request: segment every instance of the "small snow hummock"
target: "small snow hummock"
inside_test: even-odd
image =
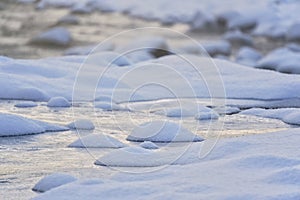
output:
[[[80,119],[78,120],[77,120],[67,125],[70,129],[86,130],[91,130],[95,129],[95,127],[93,123],[89,120],[85,119]]]
[[[146,141],[159,142],[167,143],[172,142],[198,142],[203,141],[203,138],[194,134],[180,125],[177,124],[169,121],[151,121],[153,122],[148,122],[141,125],[135,128],[127,138],[127,140],[131,141],[142,142]]]
[[[33,44],[48,45],[66,46],[70,44],[72,40],[71,34],[70,33],[66,28],[60,27],[56,27],[52,29],[51,29],[32,38],[30,42]]]
[[[158,152],[150,150],[137,146],[135,147],[127,147],[120,149],[115,150],[103,156],[96,160],[94,164],[97,165],[105,166],[118,167],[153,167],[160,166],[168,164],[170,160],[167,158],[165,154],[162,154]]]
[[[65,127],[59,126],[36,120],[29,119],[21,116],[11,114],[1,113],[0,114],[0,125],[1,123],[0,132],[0,137],[3,136],[15,136],[26,135],[43,133],[47,131],[60,131],[69,130]]]
[[[195,117],[196,120],[208,120],[217,119],[219,118],[219,114],[213,110],[211,109],[207,111],[203,111],[196,114]]]
[[[33,87],[23,87],[16,89],[12,89],[12,91],[8,92],[4,91],[0,91],[0,98],[7,99],[25,100],[38,101],[47,101],[50,99],[49,95],[45,92],[37,88]]]
[[[43,178],[31,189],[34,191],[41,192],[45,192],[54,188],[76,181],[77,179],[72,176],[68,174],[62,173],[54,173]]]
[[[146,149],[159,149],[159,147],[154,143],[150,141],[146,141],[142,142],[139,146]]]
[[[113,102],[96,102],[95,104],[95,108],[99,108],[105,111],[124,111],[128,110],[128,109]]]
[[[70,107],[71,105],[71,104],[66,98],[62,97],[53,97],[48,101],[47,106],[50,107]]]
[[[23,102],[19,102],[14,105],[16,107],[20,108],[24,108],[35,107],[39,105],[35,102],[29,101],[25,101]]]
[[[107,135],[101,134],[89,134],[89,135],[82,137],[69,145],[68,146],[68,147],[85,148],[122,148],[126,146],[126,145],[115,138]]]

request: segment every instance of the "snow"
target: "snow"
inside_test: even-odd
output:
[[[159,149],[159,147],[154,143],[150,141],[146,141],[142,142],[139,146],[146,149]]]
[[[0,113],[0,124],[2,125],[0,128],[0,137],[3,136],[15,136],[26,135],[43,133],[47,131],[62,131],[67,130],[67,128],[59,126],[36,120],[33,120],[17,115],[2,113]]]
[[[87,199],[93,200],[101,198],[106,199],[165,199],[169,197],[173,199],[214,199],[218,200],[229,199],[264,199],[268,200],[281,199],[297,200],[300,196],[298,184],[299,184],[299,142],[300,137],[299,132],[299,128],[294,128],[283,131],[258,135],[252,135],[241,137],[220,139],[216,146],[207,157],[200,159],[195,159],[193,163],[181,165],[176,165],[160,168],[147,173],[132,173],[120,172],[107,179],[106,178],[86,180],[79,180],[70,184],[59,187],[38,196],[33,200],[64,199],[68,200]],[[132,164],[140,165],[152,160],[147,158],[154,158],[155,152],[161,150],[147,150],[139,148],[128,147],[127,151],[120,149],[114,151],[107,157],[100,158],[99,165],[101,160],[107,164],[118,164],[122,161],[130,165],[131,159],[135,159],[141,162],[132,162]],[[187,154],[197,157],[200,149],[192,149]],[[120,162],[117,163],[118,158]]]
[[[62,97],[53,97],[48,101],[47,106],[50,107],[70,107],[71,105],[71,104],[66,98]]]
[[[64,52],[64,55],[87,55],[91,53],[95,53],[105,51],[112,51],[114,48],[114,44],[106,41],[107,42],[104,42],[99,45],[94,45],[80,46],[72,47],[68,49]]]
[[[126,146],[126,145],[115,138],[108,135],[100,134],[90,134],[86,136],[84,136],[82,137],[70,144],[69,147],[84,148],[122,148]]]
[[[294,24],[287,30],[286,37],[286,39],[289,41],[300,41],[300,23],[298,22]]]
[[[198,112],[200,113],[196,114],[195,119],[198,120],[206,120],[217,119],[219,118],[219,114],[212,110],[208,110],[210,111],[206,111]]]
[[[287,108],[271,109],[253,108],[241,112],[240,114],[253,115],[263,117],[279,119],[286,123],[296,125],[300,125],[300,109],[298,108]]]
[[[226,55],[226,56],[230,55],[231,51],[231,46],[229,42],[225,41],[221,41],[217,42],[205,43],[204,42],[203,47],[207,52],[210,56],[222,55]]]
[[[74,15],[66,15],[62,17],[58,20],[57,24],[61,25],[63,24],[72,25],[76,25],[80,23],[78,22],[80,22],[78,17]]]
[[[117,104],[113,102],[103,102],[99,101],[101,102],[95,102],[95,108],[99,108],[105,111],[129,111],[129,109],[127,109],[127,108]]]
[[[253,46],[253,38],[251,36],[241,32],[242,31],[236,30],[235,31],[231,31],[224,34],[223,39],[227,40],[228,41],[233,45],[248,46]]]
[[[102,51],[102,52],[90,54],[88,58],[88,64],[99,64],[99,60],[100,62],[100,63],[104,61],[107,63],[107,66],[113,65],[122,66],[127,66],[131,64],[131,63],[128,58],[124,55],[122,55],[118,53],[111,51]]]
[[[262,54],[257,51],[256,49],[249,47],[243,47],[241,48],[240,48],[236,56],[236,62],[247,66],[255,66],[259,59],[260,60],[262,58]]]
[[[91,130],[95,129],[95,127],[93,123],[91,123],[93,122],[87,119],[79,119],[67,125],[68,127],[72,129],[85,130]]]
[[[216,108],[212,109],[220,115],[225,115],[223,114],[229,115],[239,113],[241,111],[238,107],[230,106],[227,106],[223,107],[214,107]]]
[[[194,134],[180,125],[177,124],[173,122],[167,121],[153,121],[151,122],[147,122],[135,128],[127,138],[127,140],[131,141],[144,142],[142,141],[161,142],[190,142],[192,141],[196,142],[203,141],[201,137]]]
[[[35,107],[39,105],[35,102],[29,101],[25,101],[23,102],[19,102],[15,104],[15,107],[22,108]]]
[[[271,52],[260,60],[255,67],[265,69],[269,69],[274,70],[285,73],[300,74],[300,54],[296,52],[294,52],[286,48],[280,48]]]
[[[54,188],[76,181],[76,177],[75,179],[73,176],[63,173],[53,173],[53,174],[46,176],[39,181],[33,188],[34,191],[43,192],[45,192]]]
[[[56,27],[42,33],[32,38],[30,42],[34,44],[51,45],[66,46],[70,44],[72,40],[71,34],[70,33],[66,28],[60,27]]]

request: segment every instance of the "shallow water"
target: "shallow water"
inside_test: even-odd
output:
[[[39,103],[39,107],[29,108],[17,108],[13,105],[18,101],[1,101],[0,112],[4,112],[17,114],[53,123],[65,125],[75,119],[84,118],[88,118],[94,122],[96,126],[95,131],[88,131],[77,133],[76,131],[56,132],[33,135],[14,137],[4,137],[0,138],[0,159],[1,163],[0,174],[0,193],[1,199],[28,199],[37,195],[31,189],[39,179],[53,172],[66,172],[75,175],[76,177],[93,178],[97,177],[102,178],[108,177],[118,172],[108,168],[93,165],[94,159],[112,150],[106,149],[88,149],[68,148],[68,144],[79,138],[79,135],[84,135],[93,132],[111,134],[124,142],[128,143],[125,138],[135,125],[151,120],[166,119],[164,116],[152,114],[142,110],[135,112],[104,112],[100,110],[91,109],[91,103],[81,104],[77,107],[61,109],[50,109],[43,103]],[[248,134],[255,134],[268,132],[285,129],[291,126],[285,124],[277,120],[236,114],[232,115],[222,116],[219,121],[224,121],[224,126],[221,132],[221,137],[233,137]],[[181,120],[176,118],[167,118],[170,120],[181,122],[190,130],[196,130],[197,134],[204,136],[209,127],[214,127],[218,121],[196,121],[192,118],[185,118]],[[163,100],[166,104],[173,100]],[[131,106],[142,103],[131,103]],[[155,101],[151,103],[160,103]]]

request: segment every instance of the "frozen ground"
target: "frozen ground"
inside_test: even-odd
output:
[[[83,1],[43,0],[38,2],[21,0],[24,4],[3,2],[1,15],[0,54],[0,137],[0,199],[7,199],[141,199],[239,199],[300,200],[299,184],[300,178],[299,139],[300,112],[299,41],[299,4],[296,0],[230,1],[223,4],[216,0],[199,2],[192,0],[184,2],[170,0],[141,2],[137,0],[120,1],[88,0]],[[122,30],[143,26],[159,26],[158,33],[153,29],[137,30],[120,37],[115,37],[94,49],[96,43]],[[202,46],[194,45],[189,39],[170,34],[165,27],[193,36]],[[43,194],[37,194],[30,190],[47,191]],[[208,57],[204,50],[214,58]],[[35,5],[40,11],[34,10]]]

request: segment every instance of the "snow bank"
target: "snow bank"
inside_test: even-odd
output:
[[[285,73],[300,74],[300,54],[292,51],[286,48],[281,48],[273,51],[259,61],[255,67],[265,69],[269,69],[274,70]]]
[[[62,131],[67,129],[67,128],[50,124],[48,123],[36,120],[32,120],[21,116],[3,113],[0,113],[0,125],[1,123],[0,132],[0,137],[3,136],[14,136],[25,135],[42,133],[48,131]]]
[[[54,173],[52,174],[47,176],[43,178],[34,186],[32,190],[40,192],[45,192],[54,188],[76,181],[76,180],[77,179],[70,175],[62,173]]]
[[[195,142],[204,141],[201,137],[194,134],[189,131],[181,126],[175,123],[167,121],[151,121],[153,122],[149,122],[142,124],[134,129],[131,133],[127,138],[127,140],[131,141],[144,142],[142,141],[163,142]]]
[[[147,149],[159,149],[159,147],[154,143],[150,141],[145,141],[141,143],[140,146],[141,147]]]
[[[50,45],[66,46],[70,44],[72,40],[71,34],[70,33],[66,28],[60,27],[56,27],[38,35],[32,38],[30,42],[33,44]]]
[[[126,145],[115,138],[107,135],[99,134],[89,134],[89,135],[81,137],[81,138],[68,145],[69,147],[84,148],[121,148],[126,146]]]
[[[62,97],[53,97],[48,101],[47,106],[50,107],[70,107],[71,105],[71,104],[66,98]]]
[[[91,130],[95,129],[95,127],[93,123],[89,120],[85,119],[79,119],[67,125],[68,127],[72,129],[85,130]]]
[[[14,106],[20,108],[22,108],[35,107],[39,105],[35,102],[29,101],[23,101],[25,102],[20,102],[15,104]]]

